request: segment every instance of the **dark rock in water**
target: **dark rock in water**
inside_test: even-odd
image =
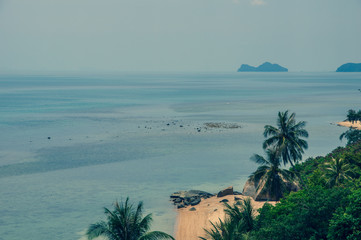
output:
[[[228,195],[232,195],[234,194],[233,190],[233,186],[231,186],[221,191],[217,194],[217,197],[223,197]]]
[[[361,63],[347,63],[342,65],[338,68],[337,68],[336,72],[361,72]]]
[[[188,191],[181,191],[173,193],[170,197],[174,204],[179,208],[185,207],[189,205],[194,206],[200,203],[202,198],[205,199],[206,199],[215,195],[203,191],[195,190],[192,190]]]
[[[203,124],[205,125],[203,126],[206,126],[206,128],[225,129],[233,129],[242,128],[242,126],[238,123],[234,123],[218,122],[208,122]]]
[[[230,200],[224,199],[219,202],[223,203],[230,202],[228,201]]]
[[[52,137],[48,137],[46,138],[50,140],[51,138]]]
[[[169,197],[172,198],[184,198],[182,199],[189,197],[187,198],[196,197],[202,197],[200,198],[210,197],[214,196],[214,195],[207,192],[202,191],[198,190],[192,190],[188,191],[179,191],[174,193]]]
[[[288,69],[281,66],[277,64],[272,64],[268,62],[266,62],[257,67],[250,66],[246,64],[242,64],[240,68],[239,67],[238,72],[288,72]]]

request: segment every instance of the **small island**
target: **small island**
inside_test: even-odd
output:
[[[240,68],[239,68],[237,72],[288,72],[288,69],[281,66],[277,64],[273,64],[268,62],[266,62],[257,67],[254,67],[246,64],[242,64]]]
[[[337,68],[336,72],[361,72],[361,63],[347,63],[342,65],[338,68]]]

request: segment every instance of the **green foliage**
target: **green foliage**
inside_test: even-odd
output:
[[[252,207],[250,198],[241,201],[239,205],[235,204],[231,206],[225,202],[225,208],[226,218],[223,222],[220,218],[218,223],[211,223],[213,228],[209,229],[205,229],[206,237],[199,237],[200,239],[205,240],[245,240],[250,238],[247,233],[253,230],[255,222],[254,211],[253,207]]]
[[[333,214],[338,207],[342,206],[349,191],[346,189],[338,188],[326,189],[319,186],[315,186],[290,194],[274,207],[266,205],[260,210],[260,214],[257,218],[257,229],[253,234],[257,239],[282,240],[292,239],[296,240],[311,239],[326,239],[328,232],[328,226]]]
[[[278,148],[274,146],[274,147],[267,149],[266,152],[267,157],[265,158],[257,154],[253,155],[251,158],[251,160],[261,165],[250,177],[250,180],[254,181],[257,185],[257,191],[260,191],[262,195],[269,197],[265,200],[274,200],[278,201],[283,196],[287,189],[285,181],[292,181],[295,179],[295,175],[290,171],[283,169],[279,168],[281,163],[281,152]]]
[[[324,157],[309,158],[305,162],[301,163],[295,165],[291,170],[297,173],[305,187],[309,184],[314,185],[321,185],[326,187],[325,181],[330,181],[330,177],[332,176],[332,168],[334,169],[333,172],[341,171],[348,176],[353,178],[353,180],[349,182],[342,180],[344,185],[352,185],[355,180],[361,176],[361,141],[349,145],[345,147],[339,147],[332,151],[331,153]],[[334,159],[344,159],[337,164]],[[332,184],[327,187],[334,185],[330,182],[328,182]]]
[[[325,176],[327,180],[327,184],[331,187],[335,186],[339,186],[344,183],[351,180],[353,175],[354,175],[351,169],[350,164],[345,161],[344,159],[340,158],[332,158],[331,162],[326,164],[325,175]]]
[[[361,239],[361,189],[358,189],[351,194],[348,198],[348,204],[346,208],[340,207],[336,212],[330,222],[329,230],[328,235],[328,239],[333,240],[345,239],[346,240],[354,240]]]
[[[306,181],[306,186],[311,187],[320,186],[324,188],[328,187],[327,186],[327,180],[326,180],[324,172],[319,169],[317,169],[310,175],[309,176]]]
[[[286,144],[287,140],[286,134],[281,135],[282,131],[286,133],[287,125],[291,120],[295,124],[293,114],[289,118],[286,111],[285,113],[279,113],[278,128],[266,125],[264,136],[272,136],[264,142],[264,146],[270,150],[270,146],[280,149],[285,147],[281,154],[283,163],[292,163],[290,171],[297,175],[302,186],[302,190],[285,195],[276,206],[266,204],[258,210],[260,214],[256,217],[253,229],[248,231],[248,239],[271,240],[310,240],[322,239],[337,240],[352,240],[361,239],[361,131],[352,128],[340,136],[348,140],[346,147],[338,147],[329,154],[323,157],[310,158],[300,164],[297,160],[305,148],[294,149]],[[271,176],[270,172],[278,172],[281,164],[280,159],[271,154],[267,153],[267,158],[257,155],[252,156],[252,160],[262,165],[251,176],[257,183]],[[348,121],[361,121],[361,111],[349,111]],[[281,186],[282,182],[274,182],[276,186]]]
[[[339,139],[342,141],[344,137],[347,141],[347,145],[349,145],[357,142],[361,140],[361,130],[350,128],[350,129],[340,135]]]
[[[251,199],[247,198],[239,202],[239,205],[235,204],[232,206],[228,205],[230,204],[225,203],[226,208],[225,211],[231,223],[238,224],[238,231],[242,233],[248,232],[254,229],[254,218],[255,220],[254,210],[251,203]]]
[[[116,201],[114,205],[114,210],[112,211],[106,208],[104,208],[107,217],[107,221],[101,221],[97,223],[90,225],[86,233],[89,240],[102,236],[110,240],[147,240],[170,239],[174,239],[173,237],[163,232],[157,231],[148,232],[152,221],[152,217],[150,213],[143,218],[142,216],[143,214],[143,203],[139,202],[136,208],[131,204],[129,202],[129,198],[127,198],[125,202],[121,202],[120,204]]]
[[[352,123],[357,122],[355,121],[360,121],[361,119],[361,111],[360,109],[357,113],[355,110],[351,109],[349,111],[348,109],[347,117],[347,121],[351,122]]]
[[[220,218],[218,223],[212,223],[211,221],[212,227],[210,230],[206,229],[205,230],[207,236],[205,238],[203,237],[199,237],[200,239],[205,240],[243,240],[242,234],[239,232],[237,228],[238,226],[232,222],[228,220],[222,221]]]
[[[307,143],[303,138],[308,138],[308,132],[304,128],[306,125],[306,121],[296,122],[295,118],[297,114],[293,113],[289,116],[287,111],[278,113],[277,127],[275,127],[267,124],[264,128],[264,135],[267,139],[263,142],[263,148],[266,149],[272,146],[276,146],[283,151],[281,153],[282,159],[284,164],[290,163],[292,166],[300,160],[302,159],[302,155],[305,149],[309,148]]]

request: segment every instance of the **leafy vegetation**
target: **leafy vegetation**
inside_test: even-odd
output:
[[[361,141],[352,140],[344,147],[339,147],[323,157],[310,158],[301,163],[292,156],[291,152],[294,151],[294,156],[303,153],[303,150],[287,150],[286,158],[282,158],[283,163],[296,163],[288,170],[300,178],[301,190],[284,195],[275,206],[266,203],[258,212],[258,216],[252,219],[253,227],[245,230],[239,235],[228,234],[231,238],[225,237],[221,228],[217,228],[220,234],[217,238],[208,238],[206,239],[233,240],[249,239],[254,240],[316,240],[320,239],[339,240],[352,240],[361,239]],[[251,159],[262,165],[251,175],[255,180],[264,178],[266,172],[271,172],[270,168],[279,169],[281,162],[280,158],[276,153],[285,143],[279,144],[279,139],[272,134],[273,140],[265,141],[267,158],[255,154]],[[287,118],[287,113],[279,113],[278,127],[281,127],[292,115]],[[227,231],[236,231],[239,221],[227,221]],[[265,129],[276,132],[277,128],[265,127]],[[280,181],[277,189],[281,188],[282,182]],[[230,211],[225,212],[231,217]],[[270,135],[265,131],[265,137]],[[288,155],[292,160],[288,161]],[[240,211],[244,211],[242,207]]]
[[[242,200],[236,203],[232,206],[224,202],[225,207],[225,211],[227,215],[226,219],[223,222],[220,218],[218,223],[211,222],[213,228],[209,229],[205,229],[206,237],[199,237],[200,239],[205,240],[209,239],[212,240],[246,240],[248,237],[248,233],[254,229],[255,219],[255,215],[253,207],[252,207],[250,198]]]
[[[347,141],[347,145],[349,145],[361,140],[361,131],[357,129],[355,129],[351,127],[350,129],[340,135],[340,137],[339,137],[341,141],[345,138]],[[361,110],[356,111],[352,109],[350,109],[347,114],[347,118],[346,120],[352,123],[359,122],[361,121]]]
[[[347,117],[347,121],[351,122],[352,123],[356,122],[361,120],[361,110],[359,110],[356,112],[355,110],[351,109],[349,111],[348,109]]]
[[[101,221],[97,223],[90,225],[86,233],[89,240],[102,236],[110,240],[147,240],[170,239],[174,239],[173,237],[163,232],[157,231],[148,232],[152,221],[152,215],[150,214],[146,215],[143,219],[143,203],[139,202],[136,208],[131,204],[129,202],[129,198],[127,198],[125,202],[121,202],[120,204],[116,201],[114,205],[114,210],[112,211],[106,208],[104,208],[107,217],[107,221]]]
[[[342,141],[345,138],[347,141],[347,145],[353,144],[354,143],[360,140],[361,140],[361,131],[357,129],[350,128],[350,129],[340,135],[339,139]]]
[[[287,192],[287,188],[286,183],[293,181],[295,177],[294,173],[285,169],[280,169],[281,162],[280,158],[281,152],[278,148],[274,146],[274,147],[267,149],[266,152],[267,157],[265,158],[257,154],[253,155],[251,158],[251,160],[261,165],[250,177],[250,180],[255,182],[257,186],[257,191],[260,196],[264,196],[265,200],[274,200],[279,201],[280,198],[283,197],[284,193]]]

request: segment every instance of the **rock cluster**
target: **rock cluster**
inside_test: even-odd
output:
[[[202,197],[204,199],[206,199],[211,197],[215,195],[203,191],[197,190],[192,190],[188,191],[181,191],[173,193],[170,197],[174,204],[175,206],[176,204],[177,208],[183,208],[189,206],[193,206],[198,205],[201,201]]]

